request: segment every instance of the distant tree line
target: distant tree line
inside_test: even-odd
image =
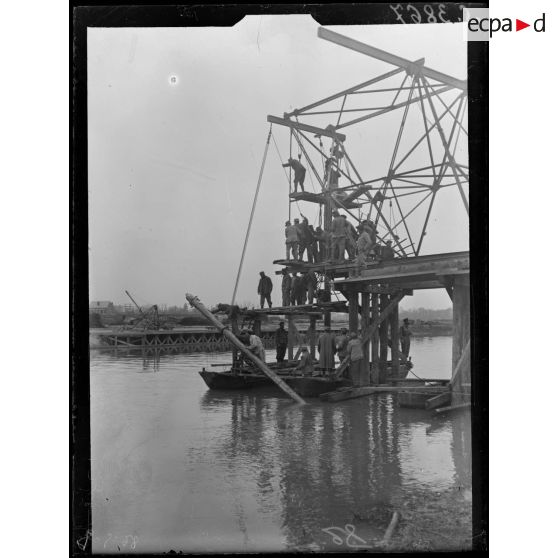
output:
[[[412,320],[430,321],[443,320],[452,320],[453,316],[453,311],[451,307],[444,309],[432,309],[420,307],[420,308],[407,309],[401,308],[399,312],[401,319],[406,317]]]

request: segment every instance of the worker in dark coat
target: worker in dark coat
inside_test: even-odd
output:
[[[281,321],[278,328],[275,333],[276,355],[276,359],[278,363],[283,363],[288,344],[288,333],[284,326],[284,321]]]
[[[334,356],[336,351],[335,342],[335,338],[331,331],[331,328],[326,327],[325,332],[320,335],[318,339],[317,345],[319,353],[319,367],[330,374],[335,368],[335,358]]]
[[[308,304],[313,304],[314,299],[318,284],[316,275],[313,271],[309,270],[304,277],[307,295]]]
[[[257,291],[260,296],[260,308],[264,308],[264,303],[266,300],[270,308],[272,307],[271,296],[273,285],[271,279],[262,271],[260,274],[260,279]]]
[[[305,304],[306,294],[306,289],[305,282],[303,277],[296,272],[293,277],[291,293],[291,299],[292,305],[301,305]]]
[[[304,217],[302,223],[298,226],[299,240],[299,260],[302,261],[303,260],[304,252],[306,251],[309,263],[313,263],[313,259],[312,246],[314,239],[313,234],[309,226],[308,220]]]
[[[294,191],[297,192],[297,186],[300,185],[301,191],[304,192],[304,181],[306,172],[306,168],[298,161],[292,158],[289,158],[288,162],[282,165],[284,167],[291,167],[294,172]]]
[[[292,279],[287,270],[288,269],[283,269],[282,272],[283,276],[282,281],[282,306],[289,306],[291,302],[291,297]]]

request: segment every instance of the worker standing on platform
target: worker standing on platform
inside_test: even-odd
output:
[[[345,220],[340,215],[338,211],[333,211],[333,218],[331,227],[332,239],[332,258],[334,262],[339,262],[344,261],[344,257],[346,240],[346,233]]]
[[[248,349],[258,357],[261,361],[265,363],[265,351],[261,339],[255,334],[253,330],[249,330],[249,344]]]
[[[407,361],[410,351],[410,347],[412,332],[410,331],[408,318],[405,318],[399,332],[401,347],[401,356],[402,360]]]
[[[311,230],[307,219],[305,217],[302,222],[298,227],[299,237],[299,260],[302,261],[303,260],[304,252],[306,251],[309,263],[313,263],[312,251],[313,235]]]
[[[372,242],[365,226],[361,224],[357,227],[360,233],[357,242],[356,241],[357,256],[355,261],[357,265],[356,273],[359,277],[366,262],[369,252],[372,247]]]
[[[275,331],[276,354],[276,359],[278,363],[283,363],[288,344],[288,333],[284,326],[284,321],[279,321],[279,328]]]
[[[305,304],[299,301],[304,300],[305,294],[305,289],[303,277],[298,274],[296,271],[293,276],[292,282],[291,293],[291,305]]]
[[[306,172],[306,168],[298,161],[292,158],[289,158],[288,162],[282,165],[284,167],[291,167],[294,172],[294,192],[297,192],[297,186],[300,185],[301,191],[304,192],[304,181]]]
[[[307,295],[308,304],[313,304],[314,298],[318,283],[316,275],[313,271],[309,270],[304,276]]]
[[[319,353],[319,367],[327,373],[330,374],[335,368],[335,358],[334,356],[336,351],[335,344],[335,338],[331,331],[331,327],[326,327],[324,333],[321,334],[318,339],[317,345]]]
[[[363,386],[368,384],[369,380],[366,368],[361,342],[356,332],[350,332],[350,339],[347,345],[347,351],[350,361],[350,378],[354,386]]]
[[[271,280],[262,270],[260,273],[260,279],[257,291],[260,296],[260,308],[264,309],[264,303],[266,300],[270,308],[272,307],[271,296],[273,285]]]
[[[286,259],[289,260],[291,253],[294,260],[298,260],[298,242],[299,244],[298,230],[297,226],[290,223],[290,221],[286,221],[285,225],[286,249]]]
[[[282,280],[282,306],[289,306],[291,301],[291,297],[292,279],[287,270],[288,269],[283,269],[282,272],[283,277]]]

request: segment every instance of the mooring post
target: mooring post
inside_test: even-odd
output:
[[[370,294],[367,292],[361,292],[361,323],[362,335],[364,335],[370,324]],[[370,341],[368,341],[363,348],[364,358],[364,364],[362,370],[362,375],[360,385],[370,385]]]
[[[373,333],[371,341],[371,356],[372,366],[371,364],[372,371],[371,375],[372,379],[372,383],[379,383],[379,339],[378,328],[376,327]],[[371,323],[375,322],[379,316],[379,308],[378,293],[371,293]]]
[[[391,344],[391,358],[392,362],[391,369],[391,375],[394,377],[398,377],[399,373],[400,361],[399,338],[399,304],[396,304],[390,315]],[[395,298],[395,294],[391,296],[392,300]]]
[[[386,382],[387,374],[387,365],[388,343],[388,320],[384,319],[380,324],[379,331],[379,383],[382,384]],[[381,312],[383,312],[387,307],[389,303],[389,296],[386,294],[380,294],[380,300]]]

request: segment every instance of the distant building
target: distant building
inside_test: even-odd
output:
[[[114,306],[112,302],[108,301],[91,301],[89,304],[89,312],[92,313],[103,314],[114,313]]]

